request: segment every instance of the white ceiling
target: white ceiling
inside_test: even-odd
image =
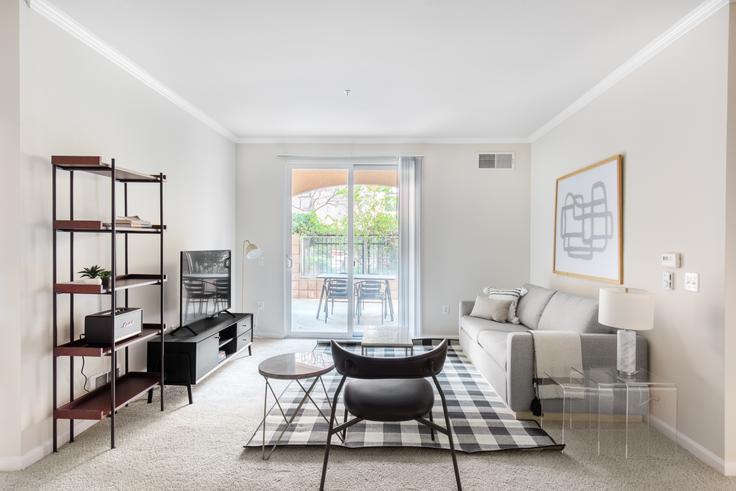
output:
[[[406,138],[526,138],[698,5],[703,0],[400,0],[212,0],[52,0],[53,4],[239,137]]]

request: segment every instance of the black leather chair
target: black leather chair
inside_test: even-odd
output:
[[[334,396],[329,424],[320,487],[324,487],[332,436],[345,431],[351,426],[363,420],[386,422],[393,422],[414,420],[429,427],[433,440],[435,430],[448,436],[458,491],[462,489],[455,453],[454,442],[444,394],[437,378],[443,367],[446,358],[448,342],[445,338],[433,351],[415,356],[403,358],[377,358],[361,356],[344,349],[333,340],[331,346],[336,371],[342,376]],[[431,377],[441,399],[446,426],[442,427],[423,417],[431,412],[434,405],[434,394],[432,385],[425,379]],[[356,417],[338,426],[334,426],[338,399],[345,385],[344,402],[346,411]],[[346,385],[347,378],[356,379],[349,381]]]

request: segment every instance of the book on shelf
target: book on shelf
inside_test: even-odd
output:
[[[139,216],[125,216],[121,217],[116,217],[115,225],[119,227],[136,228],[151,228],[152,224],[150,221],[141,219]],[[111,228],[111,224],[106,222],[104,227]]]

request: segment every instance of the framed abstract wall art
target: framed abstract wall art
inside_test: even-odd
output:
[[[556,180],[553,272],[557,274],[617,284],[623,284],[623,208],[622,155],[617,155],[562,176]]]

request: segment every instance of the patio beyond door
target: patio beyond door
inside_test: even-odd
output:
[[[290,280],[286,294],[290,334],[296,336],[359,337],[366,326],[399,326],[399,290],[399,190],[397,165],[355,165],[291,166],[290,171],[290,201],[289,242],[286,246],[288,272]]]

